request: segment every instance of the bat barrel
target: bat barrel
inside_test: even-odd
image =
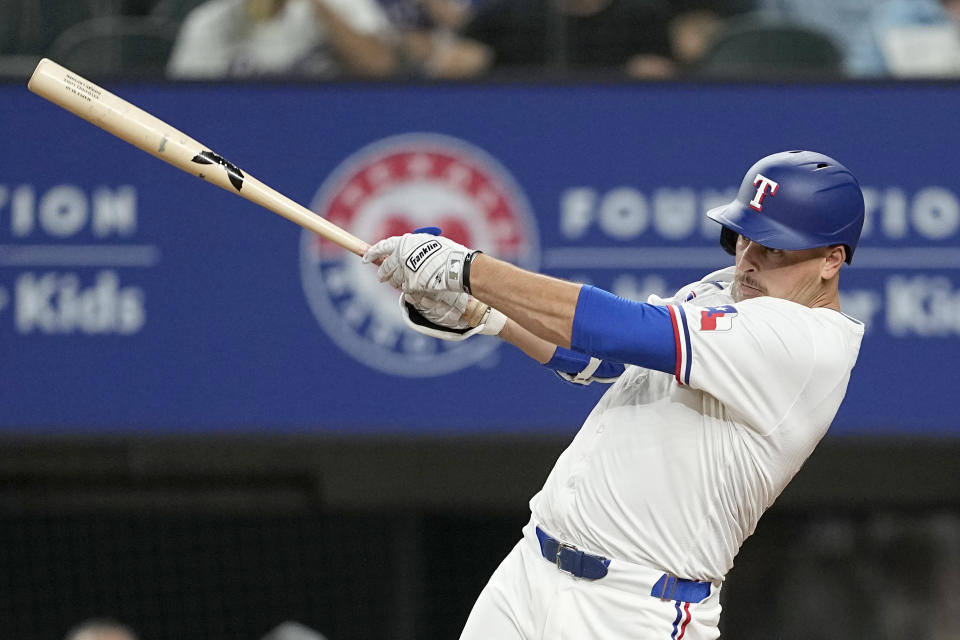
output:
[[[235,165],[167,123],[49,59],[45,58],[39,62],[28,83],[29,90],[113,135],[168,163],[268,209],[358,255],[363,255],[370,245],[242,171]],[[472,298],[469,302],[466,316],[475,327],[487,306]]]
[[[31,91],[115,136],[164,161],[270,210],[358,255],[362,255],[370,245],[242,171],[235,165],[174,127],[51,60],[44,58],[39,62],[27,85]]]

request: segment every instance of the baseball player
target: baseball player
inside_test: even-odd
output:
[[[808,151],[790,151],[767,156],[748,169],[735,200],[706,214],[721,226],[721,246],[735,256],[735,266],[710,274],[665,300],[652,295],[647,303],[627,301],[603,290],[528,272],[433,234],[415,233],[379,241],[363,259],[382,260],[378,277],[402,290],[406,317],[436,335],[497,334],[575,383],[615,379],[530,503],[531,517],[521,539],[493,575],[476,602],[461,637],[465,639],[706,639],[719,637],[720,588],[741,545],[826,432],[842,400],[859,351],[864,325],[840,311],[838,281],[842,265],[851,262],[864,220],[864,201],[858,182],[844,166],[828,156]],[[468,293],[492,307],[479,329],[469,329],[462,318]]]

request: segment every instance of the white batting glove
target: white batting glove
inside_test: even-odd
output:
[[[446,238],[428,233],[409,233],[401,236],[394,236],[377,242],[363,255],[363,262],[368,263],[383,259],[378,271],[378,277],[381,282],[389,282],[394,287],[408,293],[421,292],[464,292],[464,271],[469,268],[469,262],[477,252]]]
[[[488,307],[477,327],[472,327],[463,317],[470,297],[464,293],[443,292],[438,294],[410,293],[401,294],[399,301],[402,316],[406,324],[415,331],[433,337],[449,341],[461,341],[477,334],[496,336],[501,332],[506,322],[506,316],[497,310]]]
[[[424,318],[432,323],[446,328],[458,330],[467,330],[472,327],[463,317],[469,298],[468,294],[451,292],[441,292],[430,294],[417,292],[402,294],[401,299],[413,306]]]

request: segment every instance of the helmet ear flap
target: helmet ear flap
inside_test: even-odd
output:
[[[736,251],[736,244],[739,237],[739,234],[725,226],[723,226],[721,231],[720,244],[723,249],[730,255],[735,255]]]

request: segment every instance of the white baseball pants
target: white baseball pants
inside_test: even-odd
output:
[[[713,640],[720,636],[718,626],[720,614],[719,587],[713,584],[709,597],[698,603],[664,600],[651,595],[651,589],[663,575],[653,569],[612,559],[607,576],[597,580],[581,579],[561,571],[541,555],[534,522],[530,522],[523,528],[523,537],[499,566],[477,599],[461,635],[461,640]]]

